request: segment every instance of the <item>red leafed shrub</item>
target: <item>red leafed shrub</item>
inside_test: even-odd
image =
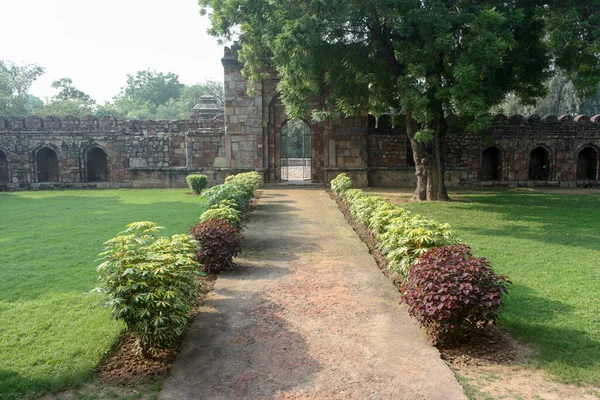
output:
[[[191,227],[190,234],[198,241],[200,248],[197,254],[197,260],[203,265],[207,273],[217,273],[232,266],[234,257],[241,252],[241,244],[243,237],[239,230],[228,222],[223,220],[211,219]]]
[[[439,247],[427,251],[411,269],[407,281],[402,287],[402,300],[407,304],[410,315],[417,319],[427,331],[431,340],[435,343],[442,343],[457,340],[467,329],[483,327],[488,324],[496,322],[500,309],[503,304],[502,296],[507,293],[510,282],[507,277],[495,275],[487,259],[473,257],[469,246],[462,244],[458,245]]]

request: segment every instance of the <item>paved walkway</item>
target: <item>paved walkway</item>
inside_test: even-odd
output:
[[[333,200],[322,190],[301,189],[265,190],[246,230],[243,257],[238,259],[239,269],[221,276],[184,341],[183,348],[158,399],[445,399],[467,399],[452,372],[440,358],[436,349],[428,344],[424,333],[398,304],[399,296],[397,289],[379,270],[367,249],[344,219]]]

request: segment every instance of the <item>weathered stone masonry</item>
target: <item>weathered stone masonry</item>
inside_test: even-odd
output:
[[[222,117],[207,120],[165,121],[119,121],[107,115],[99,119],[89,116],[80,120],[73,117],[58,118],[50,117],[44,119],[35,116],[26,118],[0,119],[0,190],[13,190],[30,188],[133,187],[185,187],[185,175],[194,172],[201,172],[208,175],[212,183],[224,180],[222,168],[225,164],[225,154]]]
[[[0,118],[0,191],[33,188],[132,187],[184,187],[186,174],[201,172],[208,176],[211,184],[222,182],[227,175],[245,171],[260,171],[266,184],[282,181],[282,129],[289,119],[278,94],[276,77],[250,84],[242,75],[236,46],[226,49],[223,57],[225,100],[224,116],[211,99],[204,98],[194,110],[190,121],[120,121],[108,116],[97,119],[89,115],[80,120],[69,116],[62,119],[52,117]],[[599,181],[600,116],[523,117],[517,115],[509,118],[498,116],[486,136],[463,133],[455,116],[447,117],[449,129],[445,142],[446,180],[449,187],[505,185],[510,186],[597,186]],[[415,186],[414,163],[402,119],[384,115],[377,118],[364,112],[351,118],[314,122],[307,116],[303,119],[310,128],[310,151],[311,181],[326,184],[341,172],[351,175],[356,186]],[[315,98],[309,104],[309,109],[322,109],[322,99]],[[247,94],[251,84],[252,95]]]

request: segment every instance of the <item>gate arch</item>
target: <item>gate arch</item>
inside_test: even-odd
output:
[[[311,180],[311,167],[312,163],[311,150],[311,128],[309,123],[301,119],[296,118],[285,121],[281,127],[281,144],[280,148],[281,178],[282,181],[302,181]]]

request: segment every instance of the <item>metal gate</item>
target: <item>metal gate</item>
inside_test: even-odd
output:
[[[282,126],[281,135],[280,161],[281,167],[281,181],[304,181],[311,180],[311,136],[310,127],[306,122],[297,119],[288,121]]]

